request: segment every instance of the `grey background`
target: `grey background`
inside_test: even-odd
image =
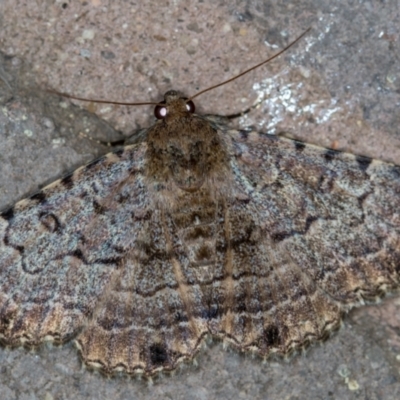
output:
[[[219,82],[273,54],[311,25],[312,32],[282,57],[233,83],[196,99],[198,112],[229,114],[244,110],[258,99],[266,100],[256,109],[234,123],[239,127],[252,126],[258,130],[285,134],[317,144],[400,163],[400,89],[399,40],[400,14],[398,1],[305,1],[201,1],[139,2],[94,0],[88,1],[23,1],[1,0],[0,5],[0,144],[0,209],[9,205],[70,170],[109,150],[81,134],[104,140],[118,139],[152,123],[152,107],[120,107],[86,103],[81,108],[42,90],[47,87],[81,96],[123,101],[158,101],[166,89],[175,88],[190,95],[203,88]],[[109,379],[84,370],[71,343],[55,349],[45,346],[37,351],[0,348],[0,399],[134,399],[138,398],[209,399],[400,399],[400,300],[393,298],[380,305],[361,308],[349,314],[342,329],[327,342],[289,360],[272,360],[264,364],[259,359],[225,350],[217,343],[209,343],[197,358],[197,365],[187,365],[171,376],[161,376],[152,383],[124,377]]]

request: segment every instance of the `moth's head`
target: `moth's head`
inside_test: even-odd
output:
[[[195,110],[195,106],[193,102],[189,99],[183,96],[178,92],[174,90],[170,90],[164,94],[164,101],[157,105],[154,110],[154,114],[157,119],[161,119],[181,117],[186,115],[193,114]]]

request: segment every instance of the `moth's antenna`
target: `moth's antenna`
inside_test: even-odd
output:
[[[119,102],[103,100],[95,99],[91,99],[83,98],[65,93],[60,92],[49,89],[46,90],[46,91],[53,94],[56,94],[63,97],[71,99],[89,102],[108,104],[121,105],[133,106],[146,105],[158,105],[162,106],[164,105],[156,102],[138,102],[134,103],[124,102]]]
[[[202,94],[206,92],[226,84],[269,62],[283,53],[291,47],[296,43],[311,30],[311,27],[305,31],[296,39],[291,43],[283,49],[273,56],[256,65],[233,77],[223,82],[205,89],[186,100],[188,101],[192,100]],[[119,102],[111,101],[96,99],[92,99],[84,98],[53,90],[48,89],[45,91],[67,98],[81,101],[97,103],[119,105],[131,106],[150,105],[154,105],[163,106],[165,105],[155,102]]]
[[[305,31],[296,39],[276,54],[271,57],[252,67],[229,79],[220,83],[205,89],[197,93],[193,96],[188,99],[187,101],[193,100],[195,98],[204,93],[231,82],[253,70],[267,63],[276,58],[286,51],[304,37],[311,29],[311,27],[310,27]]]

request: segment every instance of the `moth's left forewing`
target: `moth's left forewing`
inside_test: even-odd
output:
[[[265,232],[274,243],[286,241],[291,244],[297,244],[300,255],[307,250],[309,257],[313,257],[313,269],[317,266],[326,281],[334,279],[341,267],[344,275],[357,275],[360,282],[335,282],[339,285],[349,286],[344,293],[330,291],[333,297],[345,302],[365,297],[374,297],[383,286],[394,289],[399,285],[400,255],[400,167],[393,164],[315,146],[285,138],[250,132],[230,131],[232,154],[232,167],[238,187],[245,191],[257,207],[259,220]],[[325,256],[330,261],[324,262]]]
[[[230,331],[234,345],[243,349],[250,348],[264,356],[274,353],[287,354],[292,350],[305,346],[308,342],[325,338],[331,331],[339,326],[344,311],[367,300],[374,300],[398,288],[400,283],[400,225],[398,213],[400,206],[400,178],[398,166],[310,145],[284,138],[251,132],[225,129],[220,131],[227,143],[235,188],[232,209],[240,203],[240,208],[251,231],[246,240],[238,246],[231,240],[232,262],[232,275],[235,293],[231,310],[238,310]],[[234,234],[243,224],[236,224],[232,216],[230,233]]]

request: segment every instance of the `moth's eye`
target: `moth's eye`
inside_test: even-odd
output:
[[[195,111],[195,106],[193,102],[193,101],[190,100],[186,102],[186,106],[187,110],[191,113],[194,113]]]
[[[163,119],[166,117],[167,113],[167,107],[159,105],[157,105],[154,109],[154,114],[157,119]],[[162,101],[161,104],[165,104],[165,101]]]

